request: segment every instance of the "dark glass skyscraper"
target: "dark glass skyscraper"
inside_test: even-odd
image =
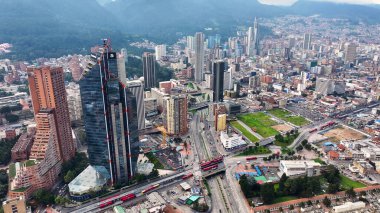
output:
[[[223,96],[224,86],[224,72],[226,68],[226,65],[224,61],[220,60],[213,62],[213,80],[214,78],[213,87],[213,102],[223,102],[224,94]]]
[[[107,40],[105,40],[103,47],[99,49],[98,53],[91,55],[93,61],[88,66],[84,73],[82,78],[79,83],[80,87],[85,127],[87,137],[90,165],[105,166],[110,173],[113,184],[120,182],[127,182],[135,173],[139,148],[136,98],[131,93],[127,91],[125,85],[120,77],[124,76],[125,69],[120,69],[120,64],[117,60],[123,60],[123,57],[117,57],[118,53],[113,52]]]

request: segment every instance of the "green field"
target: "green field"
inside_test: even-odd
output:
[[[280,133],[271,127],[277,124],[275,121],[271,120],[270,116],[262,112],[256,112],[258,113],[254,113],[236,116],[243,122],[248,126],[255,129],[257,133],[261,135],[262,137],[267,138],[275,135]]]
[[[304,118],[305,117],[299,116],[290,116],[293,114],[288,111],[283,109],[271,109],[273,110],[269,110],[268,112],[276,117],[277,117],[283,120],[291,123],[297,126],[302,126],[310,123],[309,122],[309,121]]]
[[[252,142],[254,143],[255,142],[259,141],[258,138],[256,138],[253,134],[252,135],[249,131],[236,121],[233,121],[229,123],[233,126],[233,127],[237,129],[246,137]]]
[[[278,203],[284,202],[297,199],[299,198],[295,196],[283,196],[281,197],[277,197],[273,202],[273,204]]]
[[[322,165],[326,165],[326,162],[319,158],[314,159],[314,162],[319,163]]]
[[[355,188],[359,188],[366,187],[366,185],[362,183],[352,180],[349,178],[343,175],[340,175],[341,187],[345,189],[350,189],[351,187]]]
[[[266,154],[270,154],[271,152],[268,148],[263,146],[258,146],[260,147],[251,147],[239,154],[236,156],[242,156],[257,155]]]

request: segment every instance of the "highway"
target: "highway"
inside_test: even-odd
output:
[[[119,192],[115,192],[114,194],[101,199],[92,201],[88,203],[75,208],[67,209],[63,209],[62,212],[82,213],[87,212],[94,212],[100,210],[97,204],[101,201],[99,200],[104,200],[117,194],[115,198],[116,199],[128,194],[135,193],[137,198],[138,197],[146,196],[142,194],[141,195],[141,191],[145,189],[149,186],[151,185],[160,184],[160,185],[161,186],[156,189],[152,191],[154,191],[158,189],[166,187],[175,183],[183,181],[182,180],[182,176],[188,173],[188,171],[184,171],[177,174],[149,183],[142,186],[138,186],[126,189]],[[109,207],[109,208],[113,206],[114,205],[110,206]],[[104,210],[106,209],[101,209]]]

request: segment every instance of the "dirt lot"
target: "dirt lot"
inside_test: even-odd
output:
[[[293,129],[291,126],[284,124],[280,124],[278,125],[272,126],[272,128],[280,132],[287,132]]]
[[[324,136],[329,138],[332,140],[337,142],[343,140],[358,140],[366,138],[365,135],[362,134],[356,131],[352,130],[348,128],[343,127],[340,127],[330,130],[324,134]]]

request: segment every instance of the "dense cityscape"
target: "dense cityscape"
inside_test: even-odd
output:
[[[273,18],[257,17],[247,26],[235,26],[236,31],[232,37],[216,33],[209,27],[171,43],[161,43],[147,38],[135,39],[126,47],[114,45],[111,38],[102,38],[95,47],[87,47],[87,53],[63,55],[57,58],[37,58],[31,61],[6,58],[13,48],[12,43],[0,42],[0,88],[0,198],[2,205],[0,212],[55,212],[72,213],[97,212],[116,213],[171,212],[175,213],[200,212],[230,213],[305,212],[380,212],[380,74],[380,24],[369,24],[341,18],[289,15]]]

